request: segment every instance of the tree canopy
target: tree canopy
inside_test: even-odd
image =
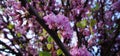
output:
[[[120,54],[120,0],[0,0],[0,55],[4,56],[8,56],[12,55],[17,56],[119,56]]]

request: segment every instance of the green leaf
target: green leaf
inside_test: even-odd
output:
[[[61,38],[61,35],[59,31],[58,33],[58,37]]]
[[[21,34],[19,33],[15,34],[18,36],[16,37],[21,37]]]
[[[47,32],[45,31],[47,30],[43,29],[42,35],[45,36]]]
[[[82,19],[79,23],[78,21],[77,24],[76,23],[77,27],[85,28],[87,25],[87,20],[85,18],[83,21]]]
[[[103,42],[103,40],[99,40],[98,43],[99,44]]]
[[[31,0],[26,0],[29,2],[31,2]]]
[[[90,25],[93,26],[98,22],[94,19],[91,19],[90,21]]]
[[[7,28],[12,29],[14,28],[14,25],[10,24],[8,24]]]
[[[59,55],[63,54],[62,50],[60,49],[57,50],[57,55]]]
[[[40,51],[39,54],[39,56],[50,56],[52,55],[48,52],[44,51]]]
[[[100,4],[96,3],[94,8],[92,8],[92,11],[98,10],[99,9],[99,5]]]
[[[94,9],[97,10],[99,9],[99,4],[97,2],[96,5]]]
[[[53,42],[53,40],[51,36],[47,36],[49,37],[47,39],[48,43]]]
[[[90,26],[90,31],[92,35],[94,34],[91,24]]]
[[[23,45],[21,44],[19,44],[20,48],[23,48]]]
[[[49,50],[52,48],[52,44],[47,44],[48,51]]]

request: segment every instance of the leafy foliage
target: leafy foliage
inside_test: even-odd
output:
[[[39,54],[39,56],[50,56],[52,55],[48,52],[44,51],[40,51]]]
[[[63,53],[61,49],[58,49],[57,51],[57,55],[62,55]]]
[[[83,20],[82,20],[76,24],[78,28],[79,27],[84,28],[87,26],[87,20],[85,19]]]

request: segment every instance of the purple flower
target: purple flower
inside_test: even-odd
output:
[[[52,14],[50,14],[46,16],[45,15],[43,19],[47,22],[46,23],[50,29],[56,29],[56,27],[59,31],[60,29],[61,35],[65,38],[70,38],[72,35],[73,30],[72,29],[70,25],[69,20],[68,18],[61,14],[56,15]]]
[[[5,24],[2,19],[3,19],[1,15],[0,16],[0,31],[3,27],[4,29]]]
[[[10,6],[14,4],[15,0],[7,0],[7,2],[5,2],[6,6]]]
[[[34,56],[38,55],[38,52],[36,48],[34,48],[34,45],[30,44],[28,44],[28,46],[26,48],[27,53],[24,52],[24,56],[28,56],[26,55],[30,56],[30,54]]]
[[[99,22],[98,22],[97,26],[100,28],[104,27],[103,26],[103,22],[101,21]]]
[[[115,10],[120,12],[120,0],[118,0],[118,1],[112,4],[112,8]]]
[[[45,20],[47,25],[49,25],[49,28],[52,29],[57,26],[55,25],[57,18],[54,14],[50,14],[46,16],[45,15],[44,20]]]
[[[112,15],[112,11],[107,11],[105,14],[105,18],[107,19],[111,19],[113,14]]]
[[[74,56],[92,56],[88,50],[84,47],[80,48],[74,47],[70,50],[71,55]]]
[[[15,29],[16,33],[26,34],[27,32],[28,27],[26,26],[21,27],[23,26],[15,26]]]
[[[20,10],[22,6],[21,7],[21,2],[16,2],[13,4],[13,8],[19,10]]]
[[[90,35],[90,33],[89,29],[86,28],[85,30],[84,28],[83,35],[88,36]]]

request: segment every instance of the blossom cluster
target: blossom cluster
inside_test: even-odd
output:
[[[120,5],[119,7],[120,3],[120,0],[118,0],[118,1],[112,4],[112,8],[115,10],[120,12]]]
[[[56,27],[59,31],[60,29],[61,35],[65,38],[70,38],[72,35],[72,31],[73,33],[72,27],[70,25],[69,19],[63,15],[61,14],[56,15],[54,14],[50,14],[46,16],[45,15],[43,19],[47,22],[46,23],[50,29],[55,29]]]
[[[0,51],[1,52],[0,55],[3,54],[9,52],[16,55],[17,56],[43,56],[41,55],[48,56],[64,56],[62,55],[69,56],[119,56],[120,54],[120,40],[119,42],[120,38],[120,22],[120,12],[120,0],[28,0],[25,2],[26,0],[0,0],[0,36],[3,35],[2,39],[1,37],[0,40],[1,46],[2,44],[2,48]],[[4,45],[4,39],[10,40],[9,41],[10,45],[9,46],[7,41]],[[59,38],[55,37],[56,32],[58,35],[58,37],[62,37],[60,42]],[[105,51],[109,50],[108,53]],[[44,24],[42,20],[46,21],[44,22]],[[9,56],[9,54],[6,55],[7,56],[8,55]],[[6,56],[5,55],[1,55],[4,56]],[[38,14],[40,15],[35,15]],[[47,25],[48,27],[45,26]],[[46,30],[47,28],[47,32]],[[7,52],[6,51],[7,48]]]
[[[84,47],[80,48],[74,47],[70,50],[71,55],[74,56],[92,56],[88,50]]]

